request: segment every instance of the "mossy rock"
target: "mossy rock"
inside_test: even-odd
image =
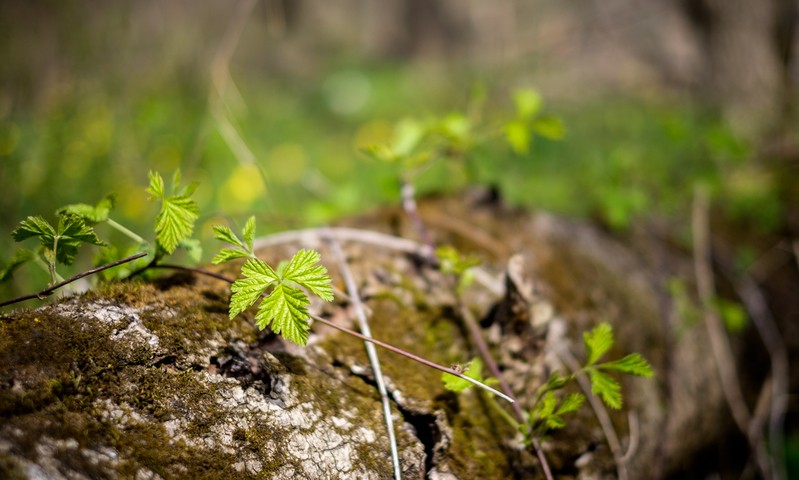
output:
[[[0,478],[393,478],[393,473],[381,404],[361,341],[315,324],[307,347],[299,347],[253,327],[252,311],[231,320],[227,314],[228,285],[212,278],[182,275],[151,283],[132,282],[102,286],[87,294],[61,299],[41,308],[8,312],[0,323]],[[685,273],[654,271],[643,256],[589,227],[556,218],[447,198],[424,203],[421,210],[437,240],[483,256],[485,275],[501,289],[509,255],[524,253],[534,287],[523,312],[506,308],[509,300],[477,284],[464,293],[469,308],[484,321],[485,335],[525,408],[531,407],[529,396],[555,366],[551,354],[555,343],[578,345],[580,332],[603,320],[615,326],[619,343],[612,354],[641,351],[662,373],[670,347],[681,356],[672,356],[682,367],[702,353],[702,332],[684,336],[670,346],[658,306],[662,276]],[[536,459],[480,392],[470,390],[458,395],[443,390],[440,373],[388,352],[379,352],[392,402],[404,478],[543,478]],[[447,278],[414,255],[360,242],[342,242],[370,315],[374,336],[444,365],[466,362],[476,354],[459,320]],[[714,441],[724,431],[714,416],[688,406],[668,416],[665,408],[704,387],[704,406],[720,409],[721,399],[712,368],[694,367],[666,398],[663,378],[625,382],[625,408],[611,416],[624,448],[634,442],[636,450],[623,467],[633,479],[651,476],[658,457],[669,459],[656,468],[675,469],[692,452]],[[543,448],[557,477],[601,478],[615,476],[618,470],[601,429],[587,408],[567,428],[544,439]],[[338,288],[344,290],[340,273],[320,236],[309,234],[259,253],[273,263],[304,247],[319,248]],[[389,210],[351,220],[350,226],[411,237],[413,233],[398,212]],[[351,304],[341,299],[332,304],[313,303],[312,308],[334,321],[352,326]],[[688,447],[678,439],[697,425],[704,434]],[[630,438],[628,416],[639,418],[640,429]],[[519,313],[512,328],[500,314]],[[670,263],[678,269],[684,258]]]

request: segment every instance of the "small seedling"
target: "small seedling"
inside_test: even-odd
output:
[[[292,342],[303,346],[307,343],[310,316],[307,309],[310,304],[307,294],[298,287],[303,287],[323,300],[332,302],[333,296],[330,277],[325,267],[318,264],[321,255],[314,250],[299,250],[288,263],[281,263],[276,270],[253,254],[253,240],[255,233],[255,218],[250,217],[243,230],[244,243],[227,226],[215,226],[214,231],[217,238],[234,246],[223,249],[212,259],[215,264],[239,258],[248,258],[241,268],[242,278],[234,282],[231,288],[233,294],[230,300],[229,314],[231,319],[241,313],[264,297],[260,303],[255,319],[260,330],[270,326],[272,331]]]
[[[15,268],[28,259],[39,260],[43,259],[50,276],[51,285],[63,279],[56,271],[56,264],[71,265],[77,256],[78,248],[84,244],[100,246],[106,245],[97,236],[93,228],[85,223],[80,216],[66,212],[57,215],[56,227],[53,226],[40,216],[30,216],[20,224],[12,233],[14,240],[18,242],[31,238],[37,238],[40,243],[40,249],[35,253],[17,253],[10,264],[3,273],[8,275]]]
[[[547,382],[538,389],[533,406],[527,414],[526,422],[522,425],[507,414],[502,415],[513,427],[524,435],[525,443],[529,444],[533,438],[541,438],[549,432],[566,426],[565,416],[579,410],[586,400],[582,393],[572,393],[562,398],[557,397],[556,392],[563,389],[582,373],[587,374],[590,380],[592,394],[600,397],[607,406],[613,409],[620,409],[622,405],[621,384],[608,373],[612,372],[650,378],[654,372],[648,362],[639,353],[632,353],[619,360],[601,363],[597,363],[614,344],[612,327],[606,323],[602,323],[589,332],[584,333],[583,339],[587,357],[585,365],[578,371],[565,376],[556,371],[550,377]],[[441,377],[445,388],[459,393],[472,385],[467,382],[446,374]],[[482,363],[477,359],[473,359],[464,373],[471,378],[489,383],[496,379],[482,380]],[[494,405],[495,409],[504,412],[498,405]],[[496,403],[490,396],[487,401]]]

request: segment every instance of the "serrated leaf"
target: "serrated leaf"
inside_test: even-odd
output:
[[[550,391],[545,394],[539,401],[531,413],[534,418],[539,419],[545,419],[553,414],[557,405],[558,400],[554,393]]]
[[[242,274],[248,277],[255,278],[267,285],[280,280],[279,275],[270,266],[260,259],[254,258],[250,258],[242,267]]]
[[[632,353],[619,360],[618,360],[597,365],[597,368],[613,371],[626,374],[644,377],[649,377],[653,376],[653,371],[649,363],[639,353]]]
[[[148,172],[149,180],[149,185],[146,192],[156,199],[165,197],[164,188],[164,184],[163,180],[161,176],[158,172],[151,171]]]
[[[155,231],[157,240],[167,253],[173,253],[180,241],[188,237],[192,234],[195,222],[199,216],[199,210],[195,202],[191,198],[182,196],[171,196],[163,199],[161,210],[156,219]]]
[[[309,316],[307,307],[310,303],[305,293],[296,288],[281,284],[277,284],[267,298],[262,301],[256,316],[257,325],[262,329],[269,325],[271,330],[292,342],[303,346],[307,343],[308,333],[310,326],[308,322]]]
[[[561,403],[556,410],[554,414],[561,415],[574,412],[578,410],[584,404],[585,398],[582,394],[578,393],[572,393],[565,397]]]
[[[474,385],[470,382],[454,375],[448,373],[444,373],[441,378],[445,388],[450,391],[459,392],[464,390]],[[467,368],[462,374],[468,377],[482,382],[482,361],[478,358],[474,358],[470,362]]]
[[[35,254],[29,250],[25,249],[18,249],[12,258],[0,271],[0,282],[4,282],[11,278],[14,271],[20,266],[26,262],[33,259]]]
[[[114,199],[113,195],[109,195],[104,198],[95,206],[82,203],[66,205],[56,211],[56,215],[67,214],[71,214],[76,215],[84,219],[87,223],[94,224],[100,223],[106,221],[114,204]]]
[[[566,424],[564,419],[557,415],[551,415],[544,420],[544,424],[545,424],[547,428],[552,430],[564,428]]]
[[[504,131],[506,140],[514,152],[520,155],[528,153],[531,140],[531,133],[526,123],[520,120],[514,120],[505,124]]]
[[[540,111],[541,106],[543,102],[541,96],[537,91],[530,89],[521,89],[513,92],[513,100],[516,110],[517,117],[524,119],[528,119],[530,118]]]
[[[76,257],[79,246],[84,243],[100,246],[106,245],[97,236],[92,227],[86,224],[82,218],[76,215],[68,214],[59,215],[59,220],[55,238],[58,240],[47,248],[56,248],[56,260],[65,265],[71,265]]]
[[[592,389],[592,393],[600,397],[609,408],[616,409],[620,409],[622,405],[621,387],[619,383],[610,376],[596,369],[589,369],[588,372]]]
[[[603,322],[589,332],[584,332],[583,337],[586,351],[587,359],[586,365],[591,365],[597,362],[612,346],[614,342],[612,327],[607,323]]]
[[[244,244],[240,240],[229,227],[221,225],[214,225],[213,228],[214,234],[216,239],[230,244],[243,247]]]
[[[27,219],[22,221],[16,229],[12,231],[12,236],[16,242],[19,242],[34,237],[38,237],[42,245],[46,247],[51,247],[56,233],[54,228],[41,216],[29,216]]]
[[[567,384],[570,379],[570,376],[562,376],[558,371],[554,371],[551,375],[546,384],[542,387],[544,391],[545,390],[558,390],[562,388]]]
[[[243,231],[243,235],[249,252],[253,252],[253,244],[255,236],[256,223],[255,216],[250,216],[245,224]]]
[[[225,248],[220,250],[212,260],[212,264],[218,264],[235,259],[239,258],[243,258],[250,257],[248,253],[242,250],[238,249],[233,249]]]
[[[264,292],[268,285],[256,278],[245,278],[236,280],[230,288],[233,293],[230,300],[229,311],[229,316],[231,319],[244,311],[255,303]]]
[[[325,301],[333,301],[333,293],[331,285],[331,280],[324,266],[315,264],[321,260],[320,254],[314,250],[309,250],[303,249],[297,252],[282,272],[282,279],[292,281],[306,288]]]

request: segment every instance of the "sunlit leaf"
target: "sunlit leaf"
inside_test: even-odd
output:
[[[256,315],[257,325],[262,329],[269,325],[272,331],[299,345],[307,344],[308,331],[310,327],[308,322],[309,316],[307,307],[310,303],[306,295],[301,290],[281,284],[277,284],[267,298],[263,300]]]
[[[592,365],[611,348],[614,342],[612,327],[607,323],[603,322],[589,332],[585,332],[583,336],[587,357],[586,365]]]
[[[610,376],[596,369],[590,369],[588,372],[593,394],[599,396],[604,402],[608,406],[613,409],[620,409],[622,405],[621,387],[619,383]]]
[[[597,365],[597,368],[632,375],[647,377],[651,377],[653,374],[653,370],[647,361],[638,353],[632,353],[619,360],[618,360]]]

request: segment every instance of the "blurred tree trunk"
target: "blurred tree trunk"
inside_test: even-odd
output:
[[[779,124],[789,112],[788,105],[792,85],[789,68],[795,53],[793,48],[797,14],[796,0],[680,0],[683,10],[696,30],[702,44],[705,70],[703,91],[711,101],[719,105],[725,114],[738,129],[750,133],[760,133]]]

